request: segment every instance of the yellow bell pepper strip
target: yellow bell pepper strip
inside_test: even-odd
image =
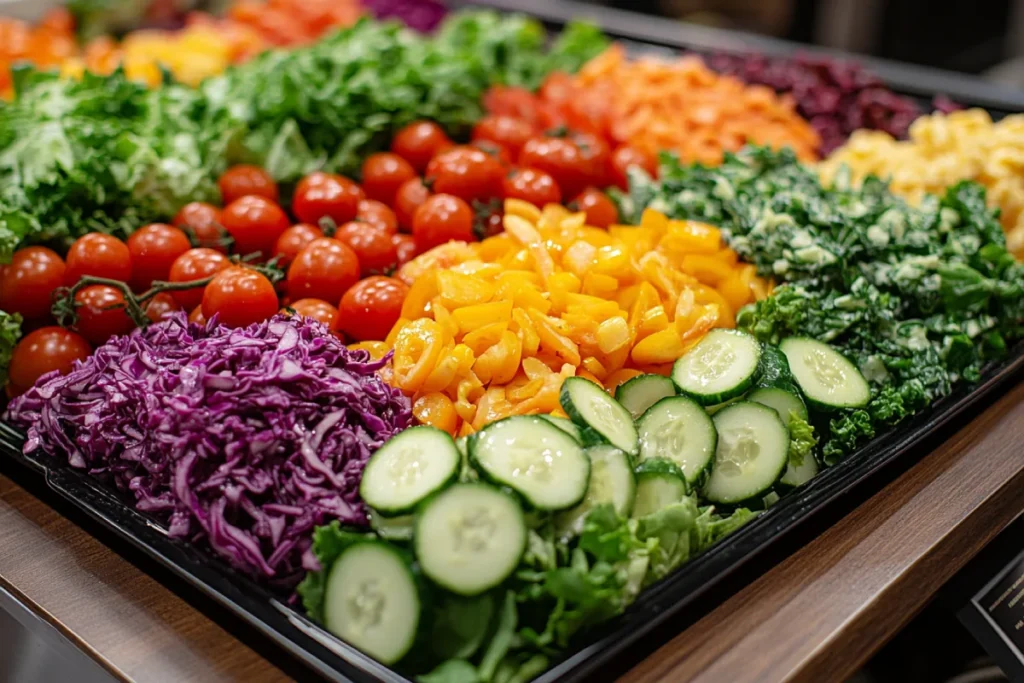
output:
[[[540,413],[561,414],[557,396],[564,378],[581,375],[610,389],[643,371],[667,372],[673,362],[714,327],[733,327],[737,309],[770,293],[770,284],[756,277],[753,267],[740,262],[735,252],[724,246],[719,231],[711,225],[670,219],[654,210],[644,212],[639,226],[613,226],[607,231],[585,225],[585,215],[555,204],[539,208],[517,199],[505,203],[504,233],[475,244],[451,242],[424,253],[403,266],[397,275],[411,285],[400,319],[383,345],[367,349],[378,356],[390,348],[395,352],[385,378],[414,400],[414,413],[419,420],[457,435],[469,434],[490,422],[510,415]]]

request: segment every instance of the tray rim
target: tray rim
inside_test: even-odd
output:
[[[924,413],[876,437],[871,442],[756,519],[646,590],[624,615],[613,621],[582,647],[566,655],[533,682],[584,681],[644,636],[709,592],[824,509],[888,465],[910,457],[919,441],[933,436],[983,400],[1002,394],[1024,374],[1024,343],[1020,343],[1007,360],[988,370],[983,381],[973,387],[962,386]],[[199,548],[169,539],[153,520],[135,510],[86,474],[67,467],[54,468],[36,458],[22,455],[9,425],[0,421],[0,472],[5,461],[13,460],[41,475],[49,491],[82,511],[101,527],[222,607],[315,674],[332,681],[363,681],[410,682],[406,677],[374,661],[333,636],[269,592]],[[980,107],[1024,112],[1024,94],[954,73],[733,31],[688,25],[627,11],[563,0],[490,0],[471,2],[453,1],[452,7],[475,6],[530,15],[546,23],[558,25],[579,17],[593,21],[609,34],[644,46],[703,51],[755,51],[787,57],[799,52],[855,60],[877,73],[892,89],[920,96],[944,94]],[[660,600],[675,597],[667,608],[655,604]],[[69,489],[82,486],[87,496],[76,495]],[[128,515],[120,522],[111,515],[114,510]],[[630,628],[630,620],[642,622],[643,628]],[[710,581],[700,577],[710,571]]]

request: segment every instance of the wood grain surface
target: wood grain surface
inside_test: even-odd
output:
[[[819,536],[758,578],[625,675],[626,683],[661,681],[740,682],[747,681],[842,681],[908,621],[948,578],[1024,508],[1024,384],[997,402],[945,443]],[[0,476],[0,582],[75,640],[121,678],[138,681],[243,681],[255,683],[288,679],[284,673],[182,599],[7,478]]]
[[[704,683],[759,681],[844,681],[922,608],[941,586],[1024,509],[1024,388],[1021,384],[949,440],[847,516],[655,652],[621,679],[624,683],[693,681]]]
[[[0,476],[0,583],[97,658],[110,671],[123,679],[148,683],[241,681],[259,683],[288,680],[282,672],[208,618],[6,477]]]

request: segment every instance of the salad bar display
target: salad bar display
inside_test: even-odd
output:
[[[580,23],[551,36],[531,18],[479,10],[454,11],[430,34],[361,14],[409,17],[415,29],[432,29],[443,9],[433,3],[234,3],[225,18],[194,16],[186,28],[79,43],[67,16],[2,29],[32,36],[33,49],[9,49],[11,93],[0,109],[0,367],[8,401],[0,428],[4,461],[38,469],[57,492],[329,679],[507,683],[585,675],[772,541],[1003,382],[1024,365],[1024,268],[1021,257],[1020,115],[1001,119],[936,97],[932,114],[855,64],[732,53],[651,56]]]

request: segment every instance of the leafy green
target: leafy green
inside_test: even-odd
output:
[[[8,370],[14,348],[21,336],[21,328],[22,318],[18,313],[10,314],[0,310],[0,387],[5,386],[8,378]]]
[[[794,467],[802,466],[805,458],[811,455],[818,442],[817,438],[814,432],[814,428],[795,411],[790,411],[788,426],[790,437],[788,456],[790,465]]]
[[[225,155],[234,135],[231,122],[213,117],[200,124],[204,100],[195,90],[171,83],[154,90],[128,80],[120,70],[109,76],[86,75],[79,81],[58,78],[56,74],[21,68],[15,72],[16,100],[0,105],[0,261],[7,261],[18,244],[24,240],[64,244],[89,231],[98,230],[125,236],[144,223],[168,217],[188,201],[217,199],[216,178],[225,167]]]
[[[472,124],[482,115],[481,96],[490,85],[501,83],[535,88],[552,69],[574,70],[608,44],[598,30],[584,25],[569,26],[548,52],[544,48],[547,36],[539,23],[518,15],[504,16],[488,11],[469,11],[452,14],[434,37],[424,38],[394,23],[365,20],[332,34],[310,46],[290,51],[270,51],[201,85],[209,105],[207,115],[215,120],[227,117],[246,129],[233,160],[264,165],[280,181],[292,181],[316,169],[356,174],[366,153],[385,148],[395,130],[417,119],[432,119],[456,137],[467,134]]]
[[[948,394],[956,381],[977,381],[985,364],[1004,355],[1007,343],[1024,335],[1024,268],[1006,251],[1003,233],[994,213],[986,207],[983,187],[965,181],[949,188],[942,197],[928,197],[916,208],[890,192],[884,182],[872,177],[853,188],[842,173],[833,187],[823,187],[813,170],[798,163],[792,152],[750,146],[737,155],[727,155],[722,167],[682,166],[671,156],[664,156],[658,182],[637,174],[623,206],[635,214],[650,205],[674,217],[706,221],[720,226],[730,245],[762,274],[785,282],[767,299],[740,311],[736,324],[772,344],[795,334],[828,341],[856,364],[871,383],[873,397],[866,408],[826,416],[822,424],[824,460],[831,463],[857,449],[870,438]]]
[[[403,661],[404,670],[422,683],[525,683],[548,668],[551,659],[568,646],[577,635],[622,613],[645,587],[662,578],[755,516],[744,508],[723,517],[710,507],[698,509],[696,497],[688,496],[638,520],[619,517],[610,503],[597,506],[585,518],[580,536],[568,541],[557,535],[550,520],[531,530],[527,550],[516,572],[502,586],[472,599],[449,594],[434,586],[421,619],[421,632],[413,651]],[[324,584],[332,563],[348,546],[370,535],[349,532],[336,523],[315,530],[313,552],[323,569],[309,574],[297,590],[310,617],[323,622]]]
[[[423,37],[392,23],[364,20],[301,49],[270,51],[205,82],[197,90],[169,81],[154,90],[128,80],[120,70],[106,77],[87,73],[78,82],[28,68],[14,70],[15,100],[0,103],[0,262],[7,262],[16,246],[28,241],[67,245],[76,237],[95,230],[126,236],[145,223],[169,219],[189,201],[217,201],[216,179],[232,163],[262,164],[280,181],[290,182],[319,169],[356,174],[365,155],[385,147],[396,129],[417,119],[434,119],[453,136],[463,136],[482,114],[481,97],[490,84],[504,83],[534,87],[553,69],[574,70],[608,43],[596,28],[573,24],[545,51],[546,36],[540,23],[518,16],[500,16],[494,12],[466,11],[453,14],[434,37]]]

